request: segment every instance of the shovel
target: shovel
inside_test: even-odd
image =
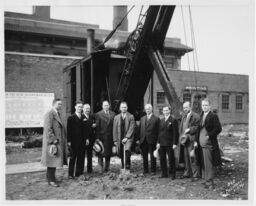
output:
[[[121,169],[120,174],[122,175],[126,175],[130,174],[130,171],[128,170],[126,170],[126,163],[125,148],[125,143],[121,143],[123,144],[123,151],[124,165],[124,169]]]

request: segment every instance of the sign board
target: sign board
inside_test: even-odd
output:
[[[198,87],[192,86],[187,86],[186,85],[185,90],[189,90],[192,91],[190,90],[196,91],[194,90],[203,91],[207,91],[208,90],[207,86],[196,86]]]
[[[54,93],[33,93],[13,92],[5,92],[5,128],[24,128],[39,127],[43,127],[44,114],[52,107],[52,102],[54,98]]]

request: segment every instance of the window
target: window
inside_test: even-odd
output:
[[[163,92],[157,92],[157,104],[165,104],[165,93]]]
[[[222,97],[222,109],[227,110],[229,109],[229,95],[227,94],[223,94]]]
[[[165,57],[164,55],[164,61],[166,65],[167,69],[174,69],[174,58],[170,56],[166,55]]]
[[[236,95],[236,100],[235,98],[236,102],[236,110],[242,110],[243,108],[243,96],[241,95]]]
[[[191,93],[189,93],[185,92],[184,94],[183,92],[183,102],[187,102],[187,101],[191,102]]]

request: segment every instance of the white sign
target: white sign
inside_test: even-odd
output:
[[[54,97],[54,93],[33,93],[13,92],[5,92],[5,128],[22,128],[39,127],[43,127],[44,114],[51,108]]]

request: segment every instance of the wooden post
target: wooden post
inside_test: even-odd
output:
[[[80,64],[77,64],[76,69],[76,100],[81,100],[81,68]]]
[[[92,53],[94,46],[94,35],[95,37],[94,30],[92,29],[87,29],[87,55],[88,55]],[[91,78],[90,76],[91,80],[91,102],[90,100],[91,111],[94,112],[94,81],[93,77],[94,79],[93,68],[93,56],[91,55],[90,70]]]
[[[153,71],[151,79],[151,104],[154,109],[154,71]]]

